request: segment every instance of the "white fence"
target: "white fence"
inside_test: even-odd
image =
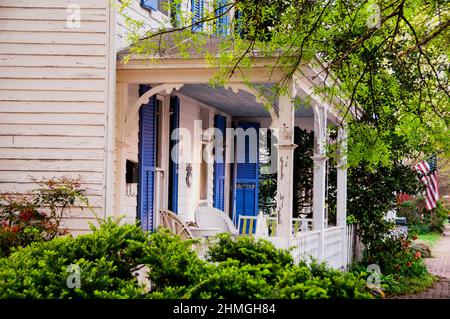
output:
[[[319,246],[321,233],[319,230],[315,230],[297,234],[291,243],[291,245],[293,248],[291,252],[294,259],[295,263],[299,263],[300,260],[310,257],[317,259],[319,258],[319,251],[320,247]]]
[[[344,240],[345,242],[345,230],[344,226],[334,226],[336,227],[327,228],[325,229],[324,240],[324,260],[326,260],[331,267],[338,268],[345,267],[346,263],[347,254],[345,251]]]
[[[354,234],[355,230],[353,225],[349,225],[347,226],[334,226],[325,229],[323,233],[319,230],[306,231],[297,233],[292,239],[289,244],[295,263],[297,263],[301,260],[309,261],[311,257],[319,261],[326,261],[331,268],[344,269],[353,261],[354,239]],[[279,237],[269,237],[268,239],[281,248],[279,244],[281,242]]]
[[[353,262],[356,241],[355,230],[355,225],[335,226],[325,228],[322,234],[322,230],[312,230],[312,219],[307,219],[293,218],[293,233],[288,243],[286,237],[277,236],[276,230],[277,222],[276,217],[266,217],[266,221],[268,230],[268,237],[263,236],[279,248],[291,248],[291,253],[295,262],[298,263],[302,260],[309,261],[311,257],[320,262],[325,261],[330,266],[337,269],[346,269],[349,264]],[[257,216],[244,216],[239,219],[238,227],[240,235],[253,235],[256,228],[257,220]]]
[[[349,264],[353,263],[354,257],[355,244],[357,239],[355,233],[355,225],[349,225],[345,226],[337,226],[326,228],[323,233],[319,230],[300,232],[293,236],[288,245],[291,249],[291,253],[296,264],[302,260],[309,262],[312,258],[319,261],[326,261],[328,265],[334,268],[345,270]],[[196,244],[194,248],[202,258],[205,258],[208,246],[208,242],[204,237],[200,242]],[[275,236],[271,236],[265,239],[267,239],[275,244],[279,248],[287,248],[281,237]],[[320,244],[323,239],[323,245]],[[323,252],[320,251],[323,246]]]
[[[347,264],[351,264],[354,260],[355,250],[355,244],[357,239],[356,236],[356,226],[357,225],[353,224],[352,225],[348,225],[346,230],[347,246]]]

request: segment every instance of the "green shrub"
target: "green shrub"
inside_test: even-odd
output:
[[[313,261],[310,265],[302,262],[297,266],[291,267],[286,270],[283,277],[279,282],[275,288],[274,298],[307,299],[327,298],[338,299],[345,299],[354,298],[363,299],[372,298],[367,286],[365,278],[363,274],[350,272],[344,273],[338,270],[330,269],[324,264],[319,264]]]
[[[449,217],[450,211],[450,210],[446,209],[442,203],[441,202],[437,202],[437,206],[435,210],[429,215],[430,221],[430,231],[433,232],[443,233],[444,229]]]
[[[217,262],[225,261],[230,258],[239,260],[241,263],[250,265],[271,263],[284,266],[293,264],[293,260],[291,255],[288,251],[276,249],[274,245],[268,241],[263,239],[256,239],[250,236],[240,236],[234,239],[230,234],[224,233],[216,237],[217,241],[212,243],[209,247],[208,252],[208,258],[210,261]]]
[[[126,225],[120,226],[108,219],[97,229],[93,229],[93,233],[76,237],[59,237],[47,242],[36,242],[26,247],[19,249],[6,258],[0,259],[0,298],[225,298],[229,299],[282,298],[367,298],[371,296],[362,277],[357,274],[345,273],[331,269],[324,265],[301,263],[295,266],[288,251],[276,249],[272,244],[266,241],[243,237],[235,239],[221,234],[208,250],[208,260],[201,259],[192,247],[193,241],[184,241],[178,236],[171,235],[167,230],[161,229],[152,234],[144,232],[137,225]],[[149,290],[139,283],[132,273],[144,265],[148,268]],[[76,265],[80,271],[80,287],[70,288],[67,283],[68,278],[73,275],[69,265]]]
[[[178,236],[171,235],[169,231],[161,227],[158,231],[151,235],[151,244],[145,247],[145,256],[142,261],[149,269],[149,279],[151,282],[153,291],[163,290],[168,287],[187,287],[201,281],[208,271],[208,264],[201,260],[196,252],[192,248],[193,241],[189,240],[183,240]],[[181,295],[184,292],[180,291]]]
[[[280,271],[288,266],[293,265],[293,259],[289,251],[285,250],[276,249],[273,244],[265,240],[247,236],[241,236],[234,239],[228,234],[224,233],[217,236],[217,241],[210,246],[208,252],[208,260],[212,262],[225,262],[230,259],[238,260],[242,266],[247,265],[264,265],[267,270],[265,273],[266,280],[273,284],[277,280],[276,276]]]
[[[302,262],[298,265],[294,265],[291,255],[288,251],[277,249],[269,242],[265,240],[257,240],[251,237],[239,237],[235,239],[226,234],[218,236],[218,241],[209,248],[209,260],[218,263],[221,271],[213,281],[216,284],[213,297],[233,297],[237,298],[243,297],[235,292],[234,295],[224,295],[221,291],[233,292],[233,289],[226,289],[230,287],[243,285],[246,295],[252,298],[299,298],[304,299],[327,298],[370,298],[366,283],[360,275],[342,272],[338,270],[334,270],[325,265],[314,262],[309,264]],[[236,267],[228,267],[232,265],[241,265],[240,269]],[[253,280],[246,279],[250,274]],[[239,284],[245,279],[245,285]]]
[[[82,235],[76,238],[68,237],[59,237],[47,242],[37,242],[16,251],[6,258],[0,259],[0,298],[137,298],[143,296],[143,290],[132,273],[139,265],[144,253],[144,248],[149,241],[148,235],[137,226],[133,225],[118,226],[110,220],[107,220],[96,230],[92,234]],[[81,288],[69,288],[66,281],[73,273],[67,266],[76,264],[80,270],[80,278]]]
[[[229,259],[226,261],[222,262],[211,268],[205,279],[195,285],[191,286],[183,298],[198,298],[207,299],[211,298],[218,299],[251,299],[270,298],[272,293],[273,287],[271,283],[267,280],[272,274],[272,267],[267,264],[258,264],[254,265],[246,264],[242,264],[239,260]]]

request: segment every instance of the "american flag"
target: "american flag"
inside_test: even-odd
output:
[[[437,173],[437,157],[434,155],[427,160],[417,163],[412,167],[419,173],[421,182],[426,186],[426,206],[427,210],[431,210],[437,206],[437,202],[439,198],[439,191]]]

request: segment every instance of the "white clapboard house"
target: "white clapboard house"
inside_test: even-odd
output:
[[[337,225],[328,226],[326,216],[326,166],[325,147],[328,126],[340,122],[338,111],[342,105],[327,103],[313,92],[314,86],[323,81],[319,61],[314,67],[302,66],[302,70],[291,79],[291,95],[307,101],[307,107],[295,108],[289,96],[279,96],[270,111],[263,107],[264,97],[244,82],[242,76],[232,76],[224,87],[211,87],[207,84],[216,71],[200,56],[193,55],[187,60],[174,53],[158,56],[158,63],[151,62],[149,56],[129,56],[129,63],[122,63],[127,51],[125,22],[107,0],[0,0],[0,193],[25,193],[35,188],[33,177],[38,179],[65,176],[81,177],[93,208],[102,217],[124,215],[127,222],[139,220],[145,229],[153,230],[156,211],[163,208],[175,212],[183,222],[194,221],[196,207],[209,206],[220,209],[241,229],[240,222],[254,223],[258,214],[258,187],[260,179],[259,144],[244,138],[243,146],[239,151],[229,138],[223,138],[221,153],[225,161],[218,161],[212,150],[218,141],[208,129],[215,128],[224,133],[230,128],[261,131],[271,128],[278,138],[276,147],[277,189],[276,205],[270,218],[276,228],[268,238],[281,247],[294,246],[295,258],[310,255],[340,267],[347,265],[350,248],[346,220],[346,171],[343,157],[338,166]],[[314,179],[311,227],[298,227],[293,218],[293,184],[294,126],[315,132]],[[274,60],[255,56],[253,69],[245,71],[245,79],[268,88],[284,76],[280,70],[272,68]],[[145,1],[135,0],[127,11],[132,17],[146,21],[146,26],[156,28],[167,15],[160,1]],[[89,222],[96,222],[88,211],[74,208],[64,222],[76,234],[89,231]],[[202,10],[209,0],[189,0],[185,5],[192,10]],[[250,153],[258,155],[257,161],[246,161]],[[338,139],[345,139],[345,130],[340,129]],[[175,129],[179,129],[178,139],[172,139]],[[243,151],[244,162],[235,161]]]

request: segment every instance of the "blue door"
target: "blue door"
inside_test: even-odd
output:
[[[170,132],[171,136],[169,145],[170,145],[169,173],[169,210],[170,210],[176,213],[178,212],[178,163],[179,155],[178,142],[178,134],[174,135],[177,139],[172,140],[173,131],[179,128],[180,114],[180,106],[179,97],[173,96],[170,101]]]
[[[156,135],[156,100],[154,96],[150,98],[148,103],[141,106],[139,113],[139,152],[138,156],[139,162],[138,206],[138,217],[141,223],[141,227],[145,230],[153,231],[154,211],[154,187]],[[151,88],[148,86],[141,85],[139,92],[141,96],[143,94]]]
[[[234,201],[235,217],[236,222],[239,222],[239,216],[257,216],[258,212],[258,188],[259,166],[259,123],[241,123],[236,127],[241,128],[245,131],[249,130],[249,131],[253,130],[253,134],[249,134],[256,137],[256,139],[250,139],[248,135],[245,136],[245,144],[238,148],[239,139],[236,139],[235,146],[235,163],[236,167],[235,178],[235,188],[234,193],[235,199]],[[254,233],[254,229],[250,230],[251,229],[242,229],[241,232],[246,233]],[[250,223],[246,223],[247,227],[250,227]],[[253,223],[253,228],[257,223]]]
[[[225,154],[224,149],[225,145],[226,123],[226,117],[218,115],[215,115],[214,122],[214,127],[218,129],[222,133],[222,137],[217,136],[215,137],[214,160],[214,187],[213,206],[218,209],[224,212],[224,202],[225,196],[224,192],[225,182]]]

